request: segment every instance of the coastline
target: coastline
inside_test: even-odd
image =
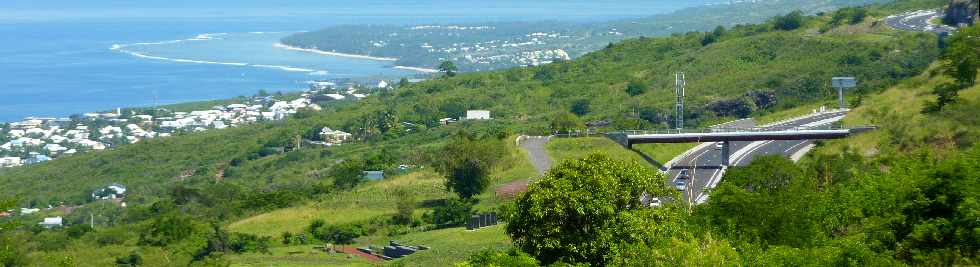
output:
[[[365,55],[360,55],[325,51],[317,49],[302,48],[288,45],[281,43],[276,43],[273,47],[289,50],[316,54],[330,56],[342,57],[360,59],[383,61],[397,61],[397,58],[383,57],[377,57]],[[397,69],[413,71],[425,73],[436,73],[440,71],[435,69],[418,67],[402,66],[394,66],[393,68]]]
[[[395,66],[392,68],[398,69],[414,71],[425,73],[435,73],[439,72],[438,70],[434,69],[417,67],[401,66]]]
[[[384,61],[397,61],[397,58],[381,57],[376,57],[364,55],[349,54],[343,53],[325,51],[316,49],[312,49],[296,47],[287,45],[280,43],[276,43],[273,47],[289,50],[303,52],[311,53],[330,56],[345,57],[350,58],[371,60]]]

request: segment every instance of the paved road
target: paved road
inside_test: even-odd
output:
[[[885,19],[886,24],[894,28],[904,30],[914,31],[931,32],[939,34],[952,32],[956,28],[945,25],[933,25],[929,23],[929,21],[942,15],[936,10],[919,10],[890,16]]]
[[[685,198],[703,203],[707,199],[707,195],[703,193],[706,188],[713,188],[719,182],[726,169],[721,166],[721,150],[716,149],[714,144],[700,146],[674,160],[667,173],[672,187],[682,169],[688,169],[691,173],[692,178],[688,185],[689,189],[684,194]],[[767,141],[745,142],[731,142],[730,147],[731,154],[730,161],[733,166],[744,166],[749,164],[754,158],[769,155],[781,155],[789,157],[795,154],[805,153],[813,142],[806,140],[798,141]],[[800,127],[810,129],[828,128],[835,122],[843,118],[845,111],[830,111],[832,112],[819,113],[771,125],[761,127],[768,130],[775,130]]]
[[[549,136],[521,136],[518,141],[519,144],[528,154],[529,159],[539,174],[543,174],[553,166],[553,162],[545,147],[551,137]]]

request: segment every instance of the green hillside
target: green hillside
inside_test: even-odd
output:
[[[918,75],[939,57],[935,36],[890,30],[873,16],[853,24],[828,26],[834,14],[808,17],[793,13],[763,24],[653,38],[630,39],[574,60],[537,67],[464,74],[412,84],[356,102],[327,106],[323,112],[306,111],[288,120],[152,140],[104,151],[73,156],[38,165],[0,170],[0,194],[17,198],[20,207],[66,206],[75,210],[69,214],[57,209],[14,219],[23,225],[35,225],[41,216],[65,214],[69,230],[47,231],[25,226],[0,236],[0,243],[26,239],[25,245],[1,251],[0,255],[20,255],[37,265],[52,265],[64,260],[83,265],[106,265],[130,255],[142,255],[145,265],[179,265],[227,262],[305,265],[310,262],[362,265],[365,261],[312,251],[314,246],[339,241],[355,246],[384,245],[390,238],[433,245],[436,249],[395,262],[410,265],[442,265],[463,260],[480,249],[512,247],[501,226],[470,233],[451,223],[440,223],[439,214],[458,208],[482,212],[505,211],[511,201],[494,190],[539,176],[513,141],[517,134],[546,134],[554,130],[582,128],[586,122],[609,122],[597,130],[664,128],[672,116],[673,72],[682,71],[687,74],[688,127],[702,127],[738,117],[757,116],[834,101],[828,78],[838,75],[856,75],[862,82],[850,101],[859,105],[905,78]],[[470,200],[456,200],[442,177],[455,157],[454,148],[476,154],[465,163],[486,164],[487,188]],[[576,147],[579,143],[611,154],[618,159],[640,161],[638,156],[601,140],[569,139],[548,146],[548,152],[558,159],[582,158],[587,151]],[[322,126],[354,133],[356,142],[328,148],[302,144],[302,139],[314,139]],[[116,182],[129,186],[126,209],[89,199],[92,190]],[[488,109],[495,120],[439,125],[440,118],[461,116],[468,109]],[[653,146],[639,149],[659,161],[683,150],[684,146]],[[367,182],[349,178],[363,170],[385,170],[389,175],[385,181]],[[80,225],[95,219],[96,230],[90,232]],[[870,14],[882,14],[887,8],[873,7]],[[400,171],[398,165],[420,166]]]

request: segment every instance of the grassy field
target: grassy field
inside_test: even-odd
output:
[[[356,256],[344,254],[323,252],[315,249],[313,245],[305,245],[301,246],[277,247],[270,248],[270,254],[253,253],[233,255],[228,255],[227,259],[234,263],[230,266],[239,266],[243,267],[252,266],[272,266],[295,267],[330,266],[376,266],[374,264],[365,259]]]
[[[402,260],[394,261],[394,265],[403,264],[407,266],[450,266],[457,262],[462,261],[475,252],[487,249],[505,249],[511,246],[510,239],[506,234],[503,224],[474,231],[467,231],[463,228],[454,228],[411,234],[398,238],[397,241],[409,244],[421,244],[432,247],[433,249],[420,252]]]
[[[652,158],[658,162],[664,164],[686,151],[691,149],[698,145],[697,143],[681,143],[677,144],[643,144],[633,145],[634,149],[639,151]]]
[[[329,224],[338,224],[367,221],[376,217],[395,214],[395,198],[393,192],[397,190],[411,190],[419,201],[445,198],[451,195],[444,190],[444,180],[436,173],[427,170],[390,178],[382,181],[372,182],[348,192],[339,193],[318,201],[295,207],[277,210],[248,218],[229,224],[229,231],[276,237],[285,231],[300,232],[314,219],[323,219]]]
[[[550,155],[556,164],[566,160],[583,158],[591,153],[600,153],[605,154],[613,159],[626,161],[645,162],[643,158],[634,152],[627,149],[610,139],[603,137],[584,137],[582,138],[556,138],[551,140],[546,147]],[[649,164],[643,164],[649,166]]]
[[[253,253],[229,257],[234,266],[359,266],[372,264],[363,259],[339,254],[315,252],[310,245],[283,246],[278,244],[278,238],[284,230],[296,233],[303,232],[313,219],[323,219],[328,224],[355,223],[390,217],[395,214],[396,202],[393,191],[404,190],[414,193],[418,203],[452,197],[451,193],[445,190],[444,177],[429,169],[402,175],[392,176],[384,180],[365,184],[349,192],[343,192],[298,206],[269,212],[231,223],[228,227],[231,231],[272,237],[276,239],[275,246],[269,254]],[[510,246],[510,242],[501,225],[474,231],[466,231],[462,228],[452,228],[404,234],[380,232],[358,238],[353,246],[383,246],[390,240],[397,240],[409,244],[420,244],[434,248],[391,263],[396,265],[417,266],[446,266],[462,260],[475,252],[488,248],[506,248]],[[537,176],[536,170],[527,159],[526,153],[509,143],[511,160],[506,168],[499,168],[492,173],[493,181],[489,190],[478,196],[479,202],[474,208],[480,211],[491,211],[510,200],[497,198],[493,192],[493,188],[517,180],[528,179]],[[431,210],[427,208],[419,207],[416,211],[416,216]]]

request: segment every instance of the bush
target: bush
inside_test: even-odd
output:
[[[352,244],[354,239],[365,234],[362,226],[355,224],[331,225],[324,225],[322,220],[318,219],[312,222],[310,226],[310,231],[314,238],[326,242],[337,244]]]
[[[465,224],[467,219],[469,218],[472,213],[472,208],[473,204],[468,201],[454,198],[445,201],[444,205],[438,206],[434,209],[432,219],[434,224],[445,227],[448,226],[457,226]]]
[[[115,263],[119,266],[138,266],[142,265],[143,261],[141,256],[139,254],[135,252],[131,252],[130,255],[117,258],[116,257]]]
[[[719,116],[725,117],[728,116],[743,118],[747,117],[756,110],[756,106],[750,98],[746,97],[742,97],[735,99],[720,100],[710,103],[707,108]]]
[[[550,126],[553,132],[569,132],[574,130],[583,128],[583,124],[579,117],[574,114],[570,112],[560,112],[552,118]]]
[[[540,263],[536,259],[525,253],[519,251],[515,249],[512,249],[505,252],[504,251],[488,250],[472,255],[471,255],[467,261],[461,264],[463,266],[500,266],[523,267],[531,267],[540,266]]]
[[[86,224],[81,224],[77,225],[71,226],[65,229],[66,234],[70,238],[75,239],[79,238],[83,236],[87,233],[93,231],[93,229],[90,225]]]
[[[573,102],[570,108],[570,112],[571,112],[579,116],[583,116],[591,112],[591,104],[589,100],[587,99],[578,99]]]
[[[406,190],[400,190],[395,193],[397,199],[396,208],[397,212],[393,217],[393,222],[397,224],[407,225],[413,222],[413,217],[414,211],[416,207],[416,200],[414,195],[410,192]]]
[[[141,233],[139,243],[143,245],[160,246],[165,246],[175,242],[180,241],[192,235],[194,231],[194,225],[190,218],[184,215],[176,214],[162,215],[158,218],[153,220]]]
[[[646,93],[650,85],[643,81],[637,80],[631,80],[627,86],[626,91],[630,96],[635,96],[640,95]]]
[[[797,29],[801,27],[804,19],[802,11],[797,10],[783,16],[778,16],[774,18],[774,29],[788,31]]]

